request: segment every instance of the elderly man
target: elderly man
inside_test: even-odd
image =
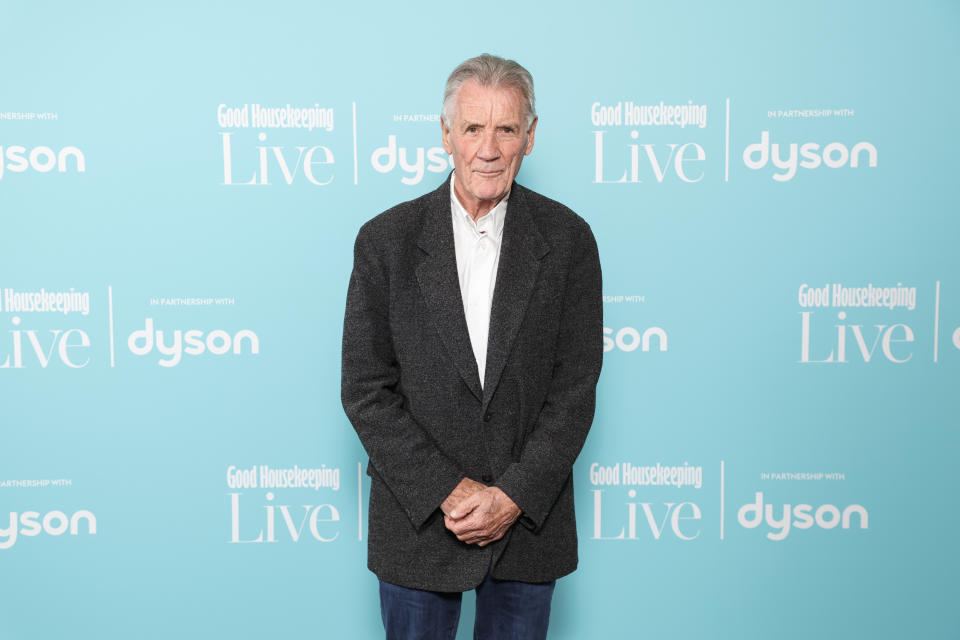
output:
[[[388,638],[455,638],[462,591],[477,588],[476,638],[545,638],[555,580],[575,570],[577,563],[572,467],[592,422],[602,355],[601,275],[596,243],[586,222],[564,206],[514,183],[524,157],[532,152],[537,121],[532,76],[516,62],[485,54],[461,63],[447,80],[441,120],[443,146],[454,159],[454,174],[438,190],[392,208],[363,225],[357,237],[343,332],[342,397],[344,408],[370,458],[369,568],[379,577],[382,615]]]

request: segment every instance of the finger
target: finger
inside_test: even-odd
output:
[[[462,521],[453,523],[451,530],[459,539],[470,537],[482,537],[488,535],[492,529],[491,523],[479,518],[472,517]]]
[[[460,541],[462,541],[468,544],[475,544],[478,546],[482,547],[497,541],[503,537],[506,532],[498,529],[487,534],[471,536],[466,536]]]
[[[466,537],[460,541],[469,544],[474,544],[480,546],[493,540],[486,536],[472,536],[470,537]]]
[[[500,535],[492,534],[477,540],[476,544],[481,547],[485,546],[499,539]]]
[[[455,520],[446,516],[443,521],[447,529],[459,539],[472,534],[476,534],[480,531],[482,531],[482,527],[477,524],[473,518],[459,520]]]
[[[460,520],[472,513],[479,506],[480,500],[476,497],[480,494],[475,493],[461,501],[453,508],[449,514],[450,517],[456,520]]]
[[[476,538],[486,536],[490,534],[490,528],[479,526],[475,524],[452,521],[445,524],[448,530],[456,536],[459,540],[464,541],[469,538]]]
[[[503,529],[501,525],[496,523],[488,523],[487,526],[473,529],[465,529],[459,532],[453,531],[461,541],[470,543],[482,540],[488,540],[492,541],[497,539],[503,535]]]
[[[472,534],[480,535],[488,529],[488,523],[483,519],[474,514],[470,517],[457,521],[452,521],[448,528],[459,537]]]

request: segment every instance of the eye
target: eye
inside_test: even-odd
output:
[[[468,133],[474,133],[478,132],[479,128],[477,125],[469,125],[466,129],[467,134]]]

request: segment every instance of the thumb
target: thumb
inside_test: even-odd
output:
[[[479,494],[473,494],[456,505],[449,515],[453,519],[460,519],[466,516],[476,508],[476,496]]]

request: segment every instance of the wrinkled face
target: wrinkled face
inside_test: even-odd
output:
[[[467,211],[476,218],[488,212],[508,193],[513,180],[520,168],[523,157],[532,151],[537,120],[525,131],[526,118],[521,94],[517,89],[480,86],[475,80],[469,80],[462,85],[456,97],[452,126],[448,129],[442,121],[444,149],[454,158],[455,172],[454,187],[457,196]]]

